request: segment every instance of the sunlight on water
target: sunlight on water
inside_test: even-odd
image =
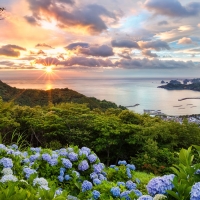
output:
[[[147,109],[160,110],[164,113],[170,115],[200,114],[200,100],[196,99],[189,99],[182,101],[178,101],[178,99],[189,97],[200,97],[200,92],[193,91],[187,90],[171,90],[171,91],[156,87],[162,84],[160,84],[161,79],[143,78],[144,79],[130,78],[126,78],[86,79],[75,78],[71,79],[57,79],[49,81],[41,80],[16,80],[1,80],[12,86],[19,88],[28,88],[43,89],[48,90],[54,88],[68,88],[79,92],[87,96],[94,97],[102,100],[105,99],[114,102],[119,105],[128,106],[139,104],[139,106],[129,108],[129,109],[139,113],[143,113],[143,109]],[[169,79],[164,80],[169,82]]]

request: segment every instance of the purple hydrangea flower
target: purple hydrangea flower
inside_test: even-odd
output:
[[[98,174],[94,172],[90,174],[90,178],[93,179],[98,178]]]
[[[96,190],[95,190],[92,192],[93,196],[93,197],[95,200],[99,198],[100,196],[100,192]]]
[[[90,163],[94,163],[97,159],[97,156],[93,154],[90,154],[88,157],[88,161],[89,159]]]
[[[190,194],[190,200],[199,200],[200,198],[200,182],[196,182],[198,183],[195,183],[192,187]]]
[[[174,186],[172,182],[174,178],[175,175],[173,174],[169,175],[167,175],[160,177],[158,177],[151,179],[147,185],[147,189],[148,193],[152,196],[155,196],[157,194],[166,194],[167,189],[168,190],[172,190]]]
[[[62,163],[65,167],[69,169],[70,168],[72,168],[72,164],[70,160],[68,159],[62,158]]]
[[[103,171],[104,166],[104,164],[103,166],[100,162],[99,164],[94,164],[93,166],[95,174],[96,173],[101,173],[102,169]]]
[[[89,155],[87,151],[79,150],[79,155],[82,156],[80,155],[85,155],[87,157]]]
[[[120,198],[124,198],[126,200],[131,200],[130,196],[129,198],[130,191],[125,191],[120,194]]]
[[[113,187],[113,189],[112,187],[110,191],[113,197],[119,197],[120,195],[120,188],[118,187]]]
[[[12,168],[13,166],[13,164],[12,159],[8,158],[3,157],[5,158],[0,159],[0,164],[2,164],[4,168]]]
[[[137,187],[135,183],[134,183],[130,180],[126,182],[126,188],[129,190],[136,189],[136,187]]]
[[[86,171],[89,167],[89,165],[87,161],[85,160],[84,160],[78,165],[78,169],[81,171]]]
[[[47,154],[42,154],[42,159],[48,162],[50,162],[51,158],[51,156],[50,155],[46,153]]]
[[[36,170],[26,167],[24,168],[23,169],[24,174],[25,172],[25,177],[28,179],[29,178],[31,174],[37,173]]]
[[[31,161],[29,162],[34,162],[34,161],[39,159],[40,155],[39,153],[34,154],[36,155],[31,155],[29,159]]]
[[[98,176],[99,180],[104,181],[102,180],[107,180],[107,178],[102,174],[98,174]]]
[[[71,161],[77,161],[78,159],[78,155],[76,153],[72,152],[71,151],[68,155],[68,157],[70,160]]]
[[[19,147],[15,144],[12,144],[11,147],[12,149],[17,150],[18,148]]]
[[[88,156],[91,152],[91,150],[87,147],[82,147],[81,150],[83,151],[87,151],[88,152]]]
[[[93,179],[93,183],[94,185],[98,185],[102,183],[101,182],[98,178],[94,178],[96,179]]]
[[[39,153],[41,150],[41,148],[39,147],[33,148],[33,147],[29,149],[33,152]]]
[[[58,164],[58,162],[57,158],[53,159],[49,159],[51,160],[47,162],[52,166],[54,166]]]
[[[92,183],[86,180],[84,182],[83,180],[82,187],[82,192],[84,192],[92,189],[93,185],[92,187]]]
[[[130,191],[135,193],[138,197],[142,196],[141,190],[140,192],[138,189],[134,189],[130,190]]]

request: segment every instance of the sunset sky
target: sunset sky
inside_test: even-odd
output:
[[[150,0],[89,0],[0,0],[0,7],[5,7],[6,10],[1,14],[0,27],[0,74],[5,76],[9,74],[33,74],[39,70],[45,70],[50,68],[62,74],[67,72],[87,75],[98,73],[113,75],[147,75],[168,76],[175,75],[200,77],[200,0]]]

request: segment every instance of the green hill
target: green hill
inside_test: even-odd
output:
[[[0,95],[4,101],[13,101],[17,104],[22,105],[32,106],[31,107],[38,105],[43,106],[50,104],[49,103],[57,104],[63,102],[70,102],[83,104],[84,103],[88,104],[88,105],[91,109],[98,108],[105,110],[105,109],[110,108],[118,108],[118,107],[115,103],[104,100],[99,100],[93,97],[86,97],[86,96],[75,91],[67,88],[59,89],[44,90],[32,89],[19,89],[15,87],[12,87],[5,83],[0,80]],[[122,109],[126,109],[126,108],[122,106],[118,106]]]

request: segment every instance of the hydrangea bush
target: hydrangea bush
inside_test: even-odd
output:
[[[165,175],[161,177],[156,177],[149,181],[146,188],[146,192],[142,192],[139,190],[141,182],[135,175],[136,166],[132,164],[127,164],[127,162],[123,160],[118,162],[118,165],[112,165],[108,167],[101,163],[97,155],[88,148],[86,147],[79,148],[75,146],[52,151],[51,149],[34,148],[30,148],[23,152],[19,151],[17,145],[7,146],[0,144],[0,199],[13,199],[17,196],[17,199],[31,199],[35,200],[50,199],[97,200],[115,199],[132,200],[150,200],[173,199],[174,194],[175,199],[194,200],[200,199],[200,182],[195,182],[200,175],[197,173],[200,166],[198,165],[192,165],[187,160],[191,160],[191,156],[187,155],[185,151],[184,152],[185,157],[181,157],[181,165],[176,167],[175,174]],[[185,178],[184,183],[189,183],[185,186],[188,196],[186,197],[179,195],[181,182]],[[185,169],[185,174],[180,170]]]

